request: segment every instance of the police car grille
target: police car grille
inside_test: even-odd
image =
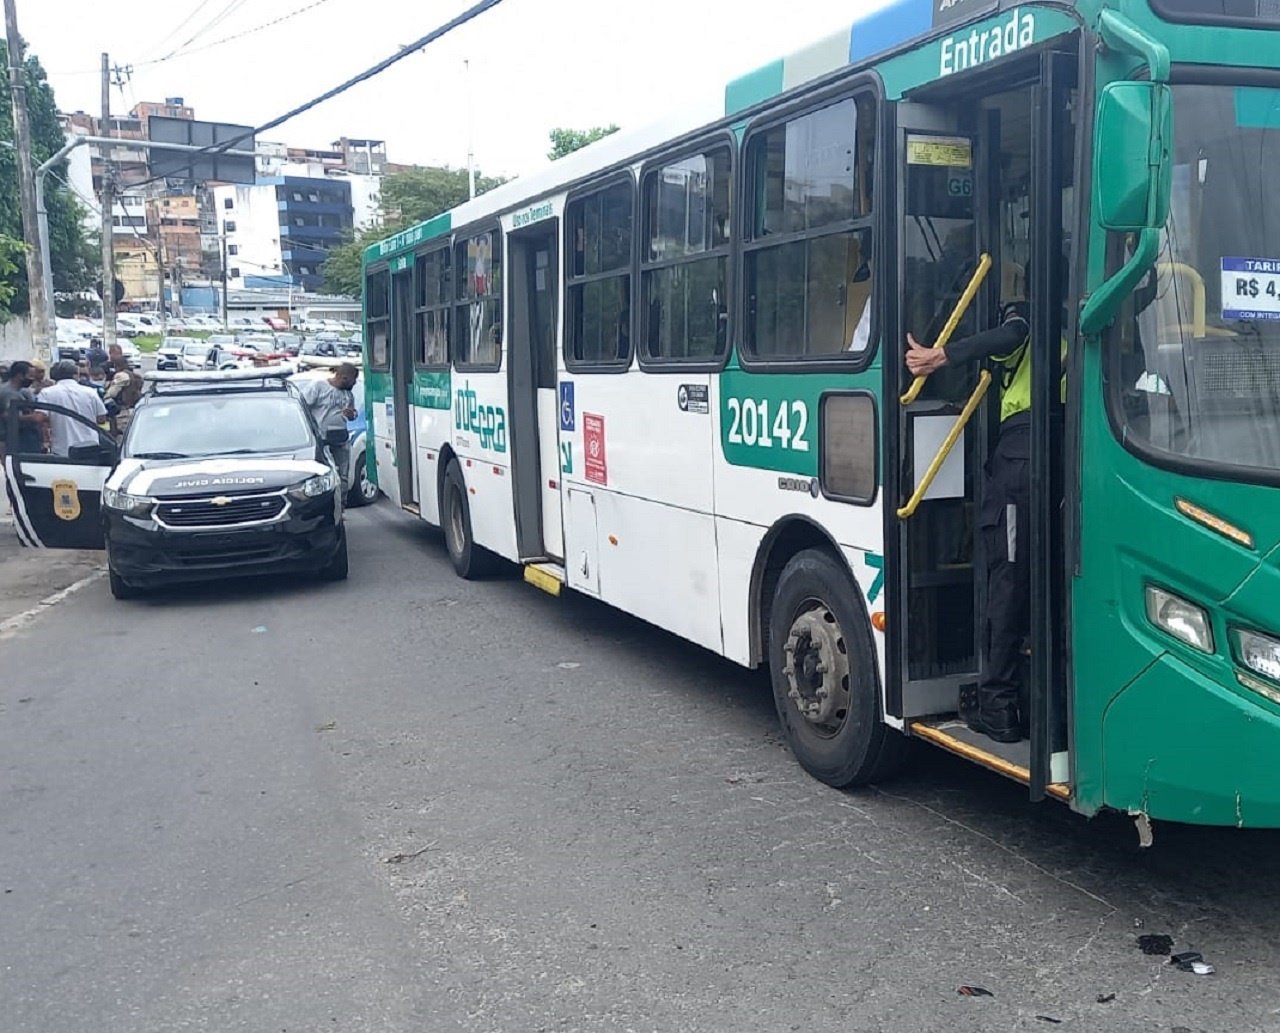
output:
[[[234,497],[221,504],[217,504],[210,499],[199,499],[163,502],[157,508],[157,517],[163,523],[171,527],[220,526],[269,520],[279,515],[284,510],[285,500],[281,495]]]

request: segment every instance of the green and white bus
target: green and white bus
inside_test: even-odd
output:
[[[1280,10],[1259,0],[901,0],[808,49],[764,67],[650,129],[618,134],[368,248],[364,257],[365,371],[373,436],[369,472],[395,504],[442,528],[457,573],[475,577],[497,557],[521,565],[534,585],[590,595],[746,666],[769,665],[782,726],[801,765],[833,786],[885,778],[914,737],[989,767],[1087,815],[1109,807],[1154,820],[1280,827],[1280,247]],[[977,395],[978,370],[944,366],[912,397],[904,337],[933,342],[954,313],[957,337],[993,324],[1002,303],[1028,299],[1032,332],[1031,633],[1026,653],[1028,740],[995,744],[958,721],[959,690],[980,674],[987,557],[975,525],[999,414],[998,391]]]

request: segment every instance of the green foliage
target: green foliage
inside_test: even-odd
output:
[[[585,130],[565,128],[553,128],[549,134],[551,148],[548,152],[548,157],[552,162],[617,131],[619,128],[615,123],[605,127],[595,127]]]
[[[469,199],[468,170],[445,167],[420,167],[385,176],[382,184],[380,225],[357,232],[352,239],[332,249],[324,265],[325,290],[330,293],[358,297],[361,291],[361,257],[365,247],[396,232],[450,210]],[[476,188],[478,195],[502,184],[504,179],[477,175]]]
[[[66,175],[65,162],[55,167],[46,181],[46,204],[48,211],[51,262],[55,291],[68,293],[92,289],[99,260],[82,230],[80,204],[62,182]],[[65,138],[57,116],[55,97],[39,60],[29,55],[25,63],[26,91],[34,164],[39,165],[64,145]],[[20,243],[23,239],[16,151],[10,147],[0,147],[0,238]],[[26,312],[29,308],[25,266],[20,246],[16,257],[5,247],[6,262],[0,264],[0,311],[5,314]],[[12,100],[6,76],[0,92],[0,141],[13,142]],[[0,57],[7,67],[7,48],[0,40]]]

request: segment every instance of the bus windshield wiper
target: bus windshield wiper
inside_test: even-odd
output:
[[[136,452],[131,454],[130,458],[149,459],[186,459],[192,457],[184,453],[168,451],[148,451],[146,452]]]

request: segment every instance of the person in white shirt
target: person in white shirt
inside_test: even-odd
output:
[[[39,393],[39,402],[54,404],[81,416],[96,426],[106,420],[107,412],[104,402],[95,389],[77,382],[77,364],[71,360],[62,360],[54,364],[51,373],[53,384]],[[99,443],[99,435],[93,428],[62,413],[49,411],[51,454],[67,456],[72,446]]]
[[[300,397],[309,410],[322,435],[331,430],[347,430],[347,421],[356,418],[352,390],[360,372],[351,363],[340,363],[328,379],[309,379],[301,383],[299,390]],[[345,485],[349,470],[350,449],[348,443],[340,446],[329,446],[338,471]]]

